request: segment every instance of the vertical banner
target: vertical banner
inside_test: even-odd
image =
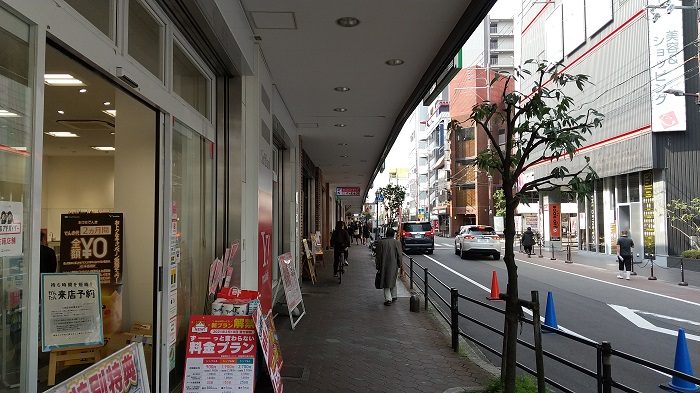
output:
[[[258,291],[261,304],[265,309],[272,309],[272,195],[259,189],[258,230]]]
[[[288,309],[290,312],[296,308],[302,301],[302,296],[291,253],[285,253],[278,258],[285,293]]]
[[[21,202],[12,202],[0,201],[0,257],[11,256],[18,256],[22,255],[22,230],[23,206]]]
[[[654,259],[655,253],[654,210],[653,177],[653,172],[650,170],[642,173],[642,181],[643,193],[642,197],[643,207],[643,226],[644,248],[644,259]]]
[[[549,229],[550,241],[561,241],[561,217],[560,204],[555,203],[553,204],[549,204],[549,222],[550,226]]]
[[[46,273],[41,275],[42,310],[41,314],[42,340],[42,350],[46,352],[56,348],[103,344],[102,317],[102,309],[99,279],[99,274],[85,273],[70,274],[64,273]]]
[[[649,58],[651,106],[651,132],[680,131],[686,130],[685,83],[683,49],[683,10],[677,9],[667,13],[665,3],[662,8],[648,8],[649,46]],[[660,5],[668,1],[650,0],[649,5]],[[670,90],[679,92],[680,96],[664,92]]]
[[[255,322],[255,326],[266,362],[267,367],[275,393],[282,393],[283,389],[281,374],[281,369],[283,364],[280,347],[272,317],[272,310],[268,311],[266,315],[263,311],[261,307],[257,307],[253,314],[253,319]]]
[[[249,316],[231,316],[195,315],[190,318],[188,333],[183,393],[207,391],[232,392],[253,392],[255,377],[256,335],[254,320]]]

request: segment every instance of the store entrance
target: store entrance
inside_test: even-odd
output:
[[[156,332],[154,279],[158,266],[157,250],[158,162],[158,113],[99,74],[49,43],[46,49],[46,68],[41,195],[41,227],[46,236],[46,244],[54,250],[58,260],[57,272],[100,272],[103,334],[108,344],[101,349],[103,357],[126,345],[129,332],[137,322],[141,328]],[[90,234],[79,229],[80,242],[65,229],[84,227],[87,222],[109,230],[102,240],[111,247],[100,260],[85,247],[76,253],[76,244],[91,244]],[[38,392],[47,389],[49,353],[43,351],[40,344]],[[57,372],[56,383],[76,374],[88,365],[69,365]],[[149,375],[154,362],[146,349]],[[53,267],[44,267],[43,272],[50,272]],[[43,331],[50,332],[50,326],[43,326]]]

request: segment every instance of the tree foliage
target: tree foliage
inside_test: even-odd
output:
[[[693,242],[692,239],[700,236],[700,198],[696,197],[689,201],[685,201],[676,199],[670,201],[667,205],[667,214],[669,218],[671,227],[677,230],[689,239],[691,239],[691,247],[695,249],[700,249],[700,245],[697,241]]]
[[[388,184],[388,185],[379,189],[384,199],[382,205],[387,215],[388,226],[393,227],[396,220],[397,220],[400,208],[402,207],[406,196],[406,190],[403,186]]]
[[[495,216],[505,216],[506,208],[505,200],[504,195],[502,188],[499,188],[494,192],[493,197],[494,204]]]
[[[571,161],[593,130],[602,125],[603,115],[594,109],[576,107],[573,98],[567,94],[583,90],[589,83],[588,76],[567,74],[558,71],[558,64],[528,60],[511,75],[497,74],[491,82],[491,86],[501,80],[505,86],[500,96],[501,104],[488,101],[477,103],[467,121],[454,123],[452,132],[460,130],[463,123],[467,122],[485,134],[490,141],[490,148],[477,152],[476,167],[489,173],[499,173],[502,180],[501,189],[505,206],[505,246],[504,261],[507,268],[508,278],[506,294],[502,294],[506,302],[505,328],[501,374],[506,393],[515,393],[517,333],[517,325],[521,316],[521,305],[518,296],[518,276],[513,247],[515,238],[515,211],[519,202],[525,198],[530,191],[545,191],[564,186],[581,199],[592,192],[593,181],[598,177],[590,166],[588,157],[584,157],[586,162],[573,170],[566,166],[567,161]],[[553,167],[549,173],[536,177],[532,177],[517,190],[518,180],[524,173],[534,171],[534,166],[548,161]],[[510,87],[516,79],[526,82],[532,81],[532,86],[528,93],[515,91]],[[499,144],[499,130],[505,130],[505,144]]]

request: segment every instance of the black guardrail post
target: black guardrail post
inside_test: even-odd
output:
[[[684,272],[683,259],[682,257],[680,262],[681,278],[681,282],[678,283],[679,286],[688,286],[688,283],[685,281],[684,276]]]
[[[571,245],[569,244],[567,244],[567,254],[566,258],[565,263],[573,263],[571,255]]]
[[[413,282],[413,271],[414,273],[413,265],[414,261],[412,257],[409,257],[410,267],[410,275],[409,279],[410,287],[411,291],[414,287]]]
[[[542,339],[540,315],[540,308],[538,291],[531,291],[531,304],[533,315],[533,325],[535,349],[538,392],[539,393],[546,393],[546,384],[545,380],[543,356]]]
[[[654,259],[652,258],[649,259],[651,266],[650,277],[649,275],[648,280],[657,280],[657,279],[654,274]]]
[[[424,304],[425,302],[424,309],[428,311],[428,305],[429,301],[428,296],[429,298],[429,285],[428,281],[429,273],[428,268],[424,268]]]
[[[610,342],[606,341],[602,341],[602,369],[603,373],[602,378],[603,393],[612,393],[611,357],[612,359],[612,348]]]
[[[459,318],[458,307],[458,290],[455,288],[450,288],[451,298],[451,333],[452,345],[453,351],[457,352],[459,344],[458,345],[459,333],[459,323],[458,316]]]

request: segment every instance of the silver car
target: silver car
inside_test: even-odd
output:
[[[460,227],[460,230],[455,239],[455,254],[464,259],[469,255],[492,255],[496,261],[500,259],[501,245],[500,239],[493,227],[481,225],[466,225]]]

